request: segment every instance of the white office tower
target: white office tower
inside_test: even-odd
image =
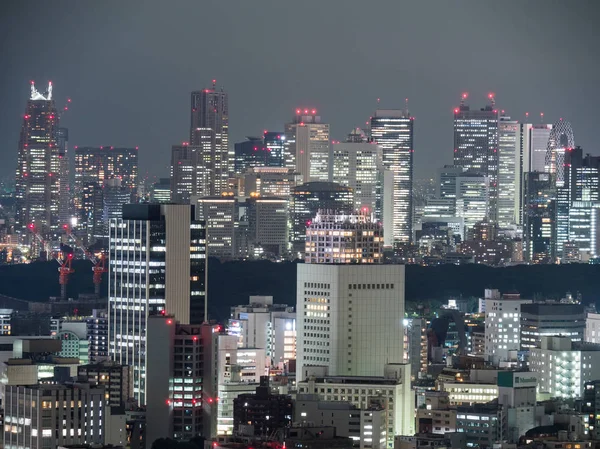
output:
[[[319,211],[306,230],[305,255],[305,263],[338,263],[361,264],[379,264],[383,262],[384,229],[381,224],[373,221],[372,215],[365,213],[360,215],[327,213],[327,211]]]
[[[403,359],[403,323],[405,304],[405,267],[401,265],[353,265],[297,264],[297,320],[298,342],[297,377],[300,381],[306,378],[306,369],[312,366],[326,367],[329,375],[358,376],[382,376],[386,363],[401,363]]]
[[[600,344],[573,342],[569,337],[551,336],[541,337],[541,347],[532,349],[529,358],[529,370],[539,374],[539,392],[548,393],[553,397],[579,398],[583,396],[585,383],[600,378]]]
[[[587,342],[600,344],[600,314],[596,313],[588,312],[586,318],[586,325],[584,341]]]
[[[497,220],[499,227],[505,228],[518,222],[519,210],[518,194],[516,190],[516,185],[518,173],[517,166],[520,162],[519,153],[519,125],[517,121],[513,120],[506,116],[502,116],[499,120],[498,125],[498,181]]]
[[[531,299],[521,299],[519,294],[505,294],[499,298],[495,295],[488,298],[486,294],[485,309],[486,309],[485,326],[485,356],[495,364],[513,361],[516,357],[516,352],[520,350],[521,342],[521,331],[520,327],[521,319],[521,305],[533,303]]]
[[[321,118],[315,109],[297,109],[293,121],[285,126],[285,135],[286,139],[284,155],[285,163],[287,168],[294,168],[302,176],[303,182],[325,182],[329,181],[330,129],[329,124],[321,123]]]
[[[600,255],[600,201],[574,201],[569,209],[569,241],[575,243],[582,262],[588,262],[590,258],[594,258]]]
[[[354,207],[356,211],[372,213],[378,213],[381,220],[381,199],[378,193],[378,188],[383,182],[382,148],[373,142],[369,143],[367,137],[360,128],[356,128],[349,134],[346,142],[332,143],[332,158],[330,162],[331,182],[351,187],[354,192]]]
[[[109,338],[109,355],[116,363],[133,366],[134,396],[143,406],[146,402],[146,344],[147,320],[149,315],[164,313],[172,315],[182,324],[197,324],[203,322],[205,317],[205,295],[204,278],[205,256],[204,225],[194,220],[192,206],[169,204],[124,204],[122,218],[112,220],[110,224],[109,308],[108,332]]]
[[[291,359],[296,360],[296,315],[293,307],[281,304],[273,304],[273,296],[250,296],[249,304],[236,306],[231,309],[231,318],[228,324],[228,334],[238,336],[238,347],[262,348],[266,351],[267,363],[271,367],[288,366]]]

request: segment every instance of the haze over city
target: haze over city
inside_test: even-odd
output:
[[[495,92],[498,108],[520,121],[527,111],[535,124],[541,111],[550,124],[563,116],[573,124],[576,142],[586,153],[600,154],[595,137],[600,88],[597,82],[599,37],[595,28],[600,12],[595,2],[527,2],[429,1],[415,2],[305,1],[292,7],[285,1],[220,2],[216,1],[75,2],[58,0],[44,3],[4,2],[0,6],[1,59],[4,67],[0,74],[0,153],[3,159],[0,176],[9,178],[14,172],[21,119],[31,79],[43,86],[52,79],[58,108],[69,97],[73,101],[60,124],[69,127],[71,145],[140,146],[140,175],[167,176],[171,145],[189,139],[189,91],[210,87],[212,78],[228,91],[230,100],[230,145],[268,129],[282,129],[298,106],[316,108],[331,128],[332,139],[343,140],[352,127],[363,126],[376,108],[403,108],[407,97],[411,114],[415,116],[415,179],[433,176],[436,167],[452,162],[452,111],[466,91],[472,108],[484,107],[488,92]]]

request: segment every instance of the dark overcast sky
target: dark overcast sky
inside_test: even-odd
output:
[[[3,0],[0,5],[0,177],[14,172],[20,123],[32,78],[41,86],[52,79],[59,108],[66,97],[72,97],[72,107],[61,123],[70,129],[70,145],[140,146],[141,173],[167,176],[171,145],[188,139],[190,91],[208,86],[214,77],[230,93],[230,142],[261,133],[263,129],[281,130],[296,106],[316,107],[332,126],[332,138],[343,139],[352,127],[364,125],[380,97],[382,107],[403,107],[406,96],[415,119],[415,176],[431,176],[437,167],[452,161],[452,110],[464,90],[470,93],[471,106],[482,107],[490,90],[496,93],[498,107],[519,120],[526,111],[537,118],[542,110],[550,122],[562,117],[572,121],[576,143],[592,154],[600,154],[598,140],[600,90],[599,37],[600,1],[436,1],[282,0],[251,0],[37,1]]]

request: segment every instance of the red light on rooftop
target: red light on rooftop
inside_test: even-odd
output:
[[[72,259],[73,258],[73,254],[69,254],[68,257],[68,259]]]
[[[266,130],[265,129],[263,133],[266,134],[267,134],[268,131]]]
[[[454,112],[456,115],[459,111],[459,109],[457,108],[456,109],[455,107]]]
[[[301,113],[300,109],[296,109],[296,114],[300,114]]]
[[[307,108],[306,110],[305,108],[304,113],[307,114],[308,112]]]
[[[211,403],[213,402],[213,399],[212,398],[208,398],[208,402]]]
[[[165,322],[169,325],[173,324],[172,323],[172,321],[173,320],[169,319]]]
[[[198,339],[197,335],[196,337],[195,335],[193,338],[193,341],[197,341]]]
[[[34,224],[32,223],[31,222],[28,226],[29,229],[34,229]]]
[[[488,98],[492,99],[493,97],[494,99],[494,94],[493,93],[489,93],[488,96]]]
[[[468,93],[466,92],[465,91],[462,95],[462,98],[465,99],[468,97]]]
[[[68,229],[68,225],[64,224],[63,227],[64,229]]]
[[[170,407],[171,403],[171,402],[168,398],[166,401],[166,405],[169,405]]]
[[[71,101],[70,97],[69,99],[68,97],[67,102],[70,103]]]
[[[167,312],[163,309],[162,311],[161,309],[161,315],[165,315],[166,313]]]
[[[312,114],[316,114],[316,110],[314,108],[312,111]]]
[[[216,79],[213,79],[212,82],[214,84],[216,84]]]
[[[54,119],[54,115],[50,115],[49,117],[50,119]]]

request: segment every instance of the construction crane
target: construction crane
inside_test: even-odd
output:
[[[59,282],[61,290],[61,299],[66,301],[67,297],[67,285],[69,280],[69,276],[75,272],[75,271],[72,267],[73,254],[71,253],[66,254],[62,251],[60,252],[64,255],[60,257],[55,258],[60,265],[58,269],[59,275]]]
[[[68,236],[72,239],[77,247],[82,250],[85,256],[93,265],[92,270],[95,295],[99,298],[100,297],[100,293],[102,281],[102,277],[104,273],[108,272],[105,261],[105,257],[103,253],[97,255],[84,246],[80,239],[75,236],[68,225],[63,225],[63,228]]]

